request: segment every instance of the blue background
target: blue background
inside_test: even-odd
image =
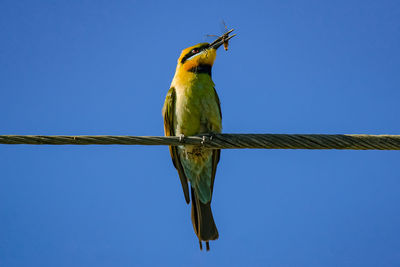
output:
[[[222,103],[224,133],[328,133],[399,134],[400,64],[400,2],[394,1],[249,1],[209,1],[142,1],[0,1],[0,134],[85,135],[163,135],[162,106],[176,67],[176,61],[182,49],[200,42],[211,41],[205,34],[222,34],[221,19],[239,35],[231,40],[229,52],[220,50],[213,69],[213,78]],[[211,252],[200,252],[190,220],[190,207],[185,204],[177,173],[172,164],[167,147],[133,146],[52,146],[0,145],[0,266],[356,266],[399,266],[400,262],[400,151],[223,150],[214,188],[213,211],[220,234],[219,240],[211,243]]]

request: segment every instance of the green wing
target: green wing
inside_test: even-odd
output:
[[[175,113],[175,109],[176,95],[175,90],[172,86],[169,90],[166,97],[163,109],[164,127],[164,131],[166,136],[175,136],[174,121]],[[174,165],[178,172],[186,202],[189,203],[190,201],[187,178],[185,174],[178,154],[178,150],[176,146],[169,146],[171,157]]]
[[[212,165],[211,184],[211,197],[212,195],[213,189],[216,172],[217,166],[220,159],[220,155],[221,151],[220,149],[215,149],[217,150],[214,150],[212,158]],[[221,118],[222,120],[222,115],[220,101],[217,93],[214,87],[214,91],[215,99],[218,105],[219,111]]]

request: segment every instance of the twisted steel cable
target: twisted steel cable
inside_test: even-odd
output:
[[[400,150],[400,135],[368,135],[346,134],[212,134],[183,137],[143,136],[111,136],[107,135],[89,136],[53,136],[31,135],[0,135],[0,144],[20,144],[43,145],[172,145],[176,146],[181,145],[200,145],[208,148],[215,149],[255,148],[260,149],[340,149],[363,150]]]

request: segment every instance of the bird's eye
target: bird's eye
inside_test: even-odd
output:
[[[192,53],[198,53],[199,51],[200,50],[196,48],[192,50]]]

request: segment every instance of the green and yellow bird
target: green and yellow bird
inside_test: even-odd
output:
[[[220,101],[211,78],[211,71],[216,55],[217,49],[235,35],[228,36],[232,29],[211,43],[201,43],[183,50],[178,60],[176,71],[165,101],[162,112],[164,120],[165,136],[188,136],[206,133],[220,133],[222,129]],[[209,240],[214,240],[218,238],[219,234],[212,215],[211,204],[216,169],[220,158],[220,150],[207,149],[199,146],[183,145],[169,147],[173,163],[178,172],[182,186],[186,202],[190,202],[188,181],[190,185],[192,206],[191,217],[195,233],[199,239],[200,249],[202,249],[202,241],[206,241],[206,249],[209,250]]]

